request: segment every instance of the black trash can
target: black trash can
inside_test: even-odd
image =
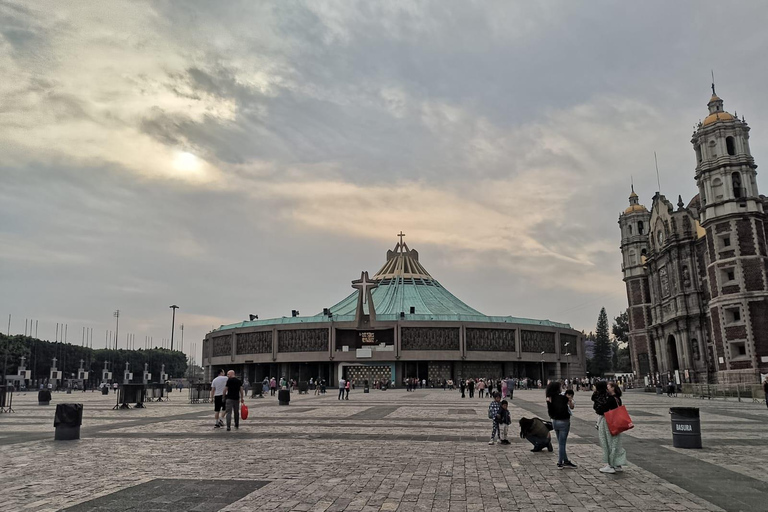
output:
[[[309,385],[307,381],[300,381],[298,384],[298,388],[299,394],[308,394],[309,386]]]
[[[290,399],[290,390],[286,389],[282,389],[278,391],[278,397],[279,405],[289,405]]]
[[[54,423],[55,431],[55,440],[73,440],[80,439],[80,427],[82,423],[82,418],[83,406],[79,403],[64,403],[57,404]]]
[[[109,393],[109,387],[105,386],[101,388],[102,395],[108,395]]]
[[[38,391],[38,401],[39,405],[49,405],[51,398],[51,393],[48,389],[43,389]]]
[[[702,448],[699,408],[679,407],[670,408],[670,410],[673,438],[673,446],[679,448],[691,448],[698,449]]]

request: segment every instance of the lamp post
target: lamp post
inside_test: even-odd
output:
[[[117,350],[117,344],[119,329],[119,319],[120,313],[119,309],[115,311],[113,315],[116,319],[115,341],[115,350]]]
[[[175,312],[179,307],[175,305],[168,306],[173,310],[172,319],[171,341],[170,342],[170,350],[173,351],[173,342],[175,326]]]
[[[568,352],[568,347],[570,343],[571,342],[566,342],[564,345],[566,352],[565,357],[566,355],[566,378],[570,379],[569,372],[569,357],[567,357],[571,354]]]
[[[542,386],[545,385],[546,381],[544,374],[544,356],[545,352],[543,350],[541,353],[541,378]]]

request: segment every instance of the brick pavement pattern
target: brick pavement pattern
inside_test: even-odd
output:
[[[55,394],[50,406],[37,406],[36,393],[16,394],[13,414],[0,414],[0,511],[100,510],[281,511],[525,511],[762,510],[768,473],[760,468],[768,456],[767,409],[760,404],[673,398],[640,392],[625,393],[625,402],[637,426],[625,439],[630,465],[623,474],[601,475],[601,451],[597,443],[589,392],[576,393],[576,410],[567,447],[570,458],[580,467],[576,470],[557,470],[555,454],[530,452],[531,444],[517,437],[516,421],[522,416],[546,416],[542,391],[517,391],[510,407],[513,420],[509,446],[487,445],[492,425],[487,418],[488,399],[461,399],[458,391],[425,389],[409,393],[400,390],[351,392],[349,401],[339,402],[331,394],[323,396],[292,394],[291,406],[278,406],[276,397],[246,400],[251,412],[238,431],[214,430],[212,404],[187,404],[186,394],[172,393],[170,402],[148,403],[146,409],[112,410],[114,397],[93,393]],[[702,409],[703,450],[683,450],[672,448],[669,406],[696,406]],[[80,441],[54,442],[53,417],[56,403],[77,402],[85,404]],[[182,490],[193,481],[233,480],[228,499],[211,490],[210,500]]]

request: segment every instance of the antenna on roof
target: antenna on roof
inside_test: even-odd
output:
[[[711,70],[712,84],[711,84],[713,96],[716,96],[715,89],[715,83],[714,74],[713,70]]]
[[[633,177],[632,175],[630,176],[631,180],[631,192],[635,193],[634,192]]]
[[[656,151],[654,151],[654,157],[656,172],[657,176],[657,180],[658,192],[660,195],[660,181],[658,165],[657,156]]]

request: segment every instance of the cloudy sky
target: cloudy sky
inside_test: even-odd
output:
[[[377,271],[401,229],[432,275],[470,305],[486,313],[558,320],[586,330],[593,329],[601,305],[614,317],[627,306],[620,270],[618,214],[627,204],[630,176],[645,205],[657,189],[652,152],[658,152],[662,192],[675,201],[679,193],[687,200],[696,193],[690,139],[694,124],[705,116],[712,68],[727,111],[742,113],[753,128],[751,145],[757,164],[768,164],[768,104],[765,99],[768,6],[761,2],[514,2],[510,1],[264,2],[41,2],[0,0],[0,314],[12,315],[11,332],[24,332],[24,318],[39,319],[40,337],[54,339],[56,322],[68,323],[69,341],[80,342],[83,325],[94,328],[94,346],[102,346],[115,309],[121,309],[120,346],[130,331],[141,347],[145,336],[170,337],[170,303],[179,304],[177,323],[185,323],[185,350],[214,326],[259,314],[261,318],[289,315],[292,308],[311,315],[343,298],[361,270]]]

